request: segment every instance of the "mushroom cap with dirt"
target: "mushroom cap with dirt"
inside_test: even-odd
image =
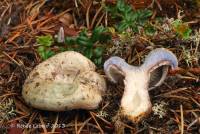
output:
[[[120,57],[115,56],[108,59],[104,64],[104,70],[107,76],[112,82],[116,83],[122,80],[124,81],[124,85],[125,87],[123,95],[121,101],[120,111],[119,113],[134,122],[135,122],[139,121],[142,117],[146,116],[151,111],[152,107],[148,91],[162,84],[167,75],[170,66],[172,70],[173,69],[177,68],[178,64],[178,62],[176,56],[171,52],[166,49],[162,48],[158,48],[154,50],[150,52],[150,53],[146,58],[143,64],[144,65],[138,66],[140,67],[129,65],[129,64],[125,62],[125,60],[120,58]]]
[[[95,71],[96,67],[92,62],[81,54],[77,52],[71,51],[67,51],[58,54],[50,58],[36,66],[30,73],[23,86],[22,95],[26,103],[30,105],[35,108],[43,110],[56,111],[62,111],[74,109],[93,109],[97,108],[102,99],[102,96],[106,90],[106,86],[104,78]]]

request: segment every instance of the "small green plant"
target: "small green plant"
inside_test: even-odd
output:
[[[188,24],[182,22],[182,21],[183,20],[177,19],[172,22],[172,26],[175,31],[178,35],[179,36],[183,38],[184,39],[189,39],[190,35],[192,31],[189,27]]]
[[[157,31],[156,30],[152,25],[148,24],[146,26],[145,24],[144,30],[145,34],[149,36],[153,36]]]
[[[133,32],[139,32],[139,27],[144,26],[148,18],[152,15],[152,11],[148,10],[139,10],[133,11],[130,5],[125,4],[124,0],[117,0],[117,2],[116,6],[108,6],[106,7],[107,11],[111,13],[113,18],[120,19],[120,20],[119,24],[116,25],[116,29],[120,32],[122,32],[129,28],[131,28]]]
[[[80,52],[88,58],[94,61],[95,64],[100,65],[102,61],[102,56],[104,49],[105,48],[101,45],[99,44],[106,42],[111,39],[111,36],[108,34],[106,34],[107,30],[102,26],[100,26],[93,29],[91,36],[89,36],[88,32],[86,29],[82,30],[78,36],[76,37],[66,37],[65,42],[67,45],[67,50],[71,50]]]
[[[101,44],[111,39],[111,35],[107,34],[108,30],[102,26],[98,26],[100,27],[95,27],[90,36],[88,31],[85,29],[82,30],[78,36],[74,37],[66,37],[65,40],[65,44],[67,44],[67,46],[58,46],[60,52],[61,51],[71,50],[79,52],[86,56],[88,58],[94,61],[95,64],[100,65],[102,61],[102,57],[104,49],[104,48]],[[54,41],[52,36],[50,35],[46,35],[44,36],[40,36],[36,38],[37,44],[39,44],[40,45],[37,50],[39,54],[43,60],[47,59],[52,56],[55,55],[55,52],[51,50],[51,47]]]
[[[55,54],[50,48],[54,41],[52,36],[50,35],[44,35],[46,36],[41,36],[37,37],[36,41],[38,42],[36,43],[40,45],[37,50],[39,54],[43,60],[47,59]]]

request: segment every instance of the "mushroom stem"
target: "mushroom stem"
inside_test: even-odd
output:
[[[148,85],[149,79],[147,74],[146,74],[147,72],[138,68],[137,70],[130,72],[126,75],[124,82],[125,87],[123,97],[122,95],[121,104],[121,108],[122,112],[120,112],[124,115],[127,115],[132,121],[136,121],[140,119],[139,117],[140,117],[145,114],[151,110],[151,104],[149,95],[148,90]],[[135,118],[136,117],[138,118]]]

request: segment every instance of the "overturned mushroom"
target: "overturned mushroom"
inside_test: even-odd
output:
[[[174,69],[178,66],[177,59],[175,55],[169,51],[163,48],[160,48],[153,50],[147,57],[144,62],[144,64],[139,67],[129,65],[122,59],[118,57],[112,57],[105,62],[104,65],[104,70],[107,76],[112,82],[116,83],[123,79],[124,77],[124,84],[125,86],[124,93],[121,100],[121,109],[120,113],[132,121],[138,121],[143,117],[148,114],[151,110],[152,106],[149,95],[148,90],[149,89],[159,86],[164,80],[167,74],[169,66],[170,68],[170,65],[172,69]]]
[[[106,89],[105,81],[104,78],[95,72],[95,65],[88,59],[79,53],[72,51],[68,51],[66,52],[60,53],[50,58],[36,66],[31,73],[30,73],[23,86],[22,95],[26,103],[31,105],[33,107],[44,110],[57,111],[62,111],[72,109],[92,109],[97,108],[102,99],[102,95]]]

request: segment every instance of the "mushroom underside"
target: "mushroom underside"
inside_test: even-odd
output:
[[[108,77],[112,78],[110,80],[115,83],[119,83],[122,82],[125,77],[125,75],[123,71],[118,68],[118,67],[114,65],[110,65],[109,69],[107,70],[109,70],[109,74],[106,74],[110,76]]]
[[[150,79],[149,86],[149,90],[156,88],[156,87],[161,85],[165,79],[167,75],[168,71],[170,67],[171,66],[166,63],[166,64],[163,63],[162,65],[158,65],[153,69],[152,70],[150,73]],[[106,75],[109,75],[110,80],[115,83],[122,83],[124,78],[125,78],[125,73],[120,69],[116,66],[114,65],[110,65],[108,71],[109,69],[109,74]]]
[[[176,56],[171,52],[167,50],[162,48],[158,48],[150,52],[145,59],[144,63],[140,66],[138,67],[132,66],[128,64],[122,59],[118,57],[112,57],[105,62],[104,67],[105,72],[107,76],[111,81],[116,83],[120,81],[124,81],[125,89],[124,88],[124,93],[121,100],[121,113],[132,121],[134,122],[139,120],[146,115],[151,111],[151,102],[149,96],[148,90],[152,89],[162,84],[166,77],[168,72],[169,68],[174,69],[178,66],[178,62]]]
[[[162,65],[164,66],[160,66],[158,67],[150,73],[150,79],[149,86],[149,90],[155,88],[156,88],[156,87],[161,85],[165,79],[167,75],[168,71],[170,67],[169,65]]]

